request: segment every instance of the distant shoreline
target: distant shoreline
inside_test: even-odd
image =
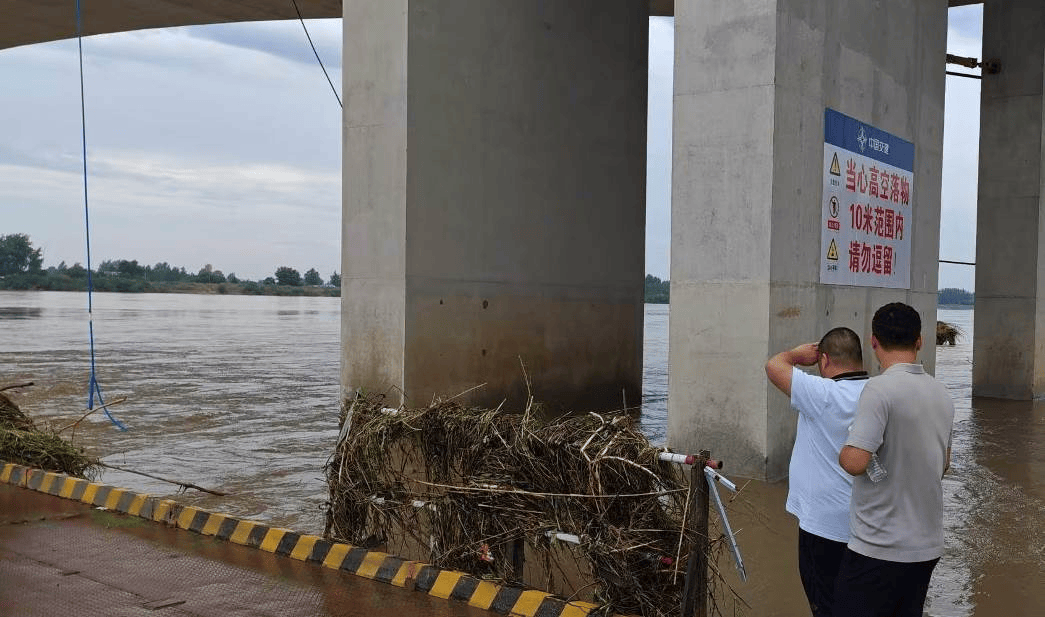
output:
[[[323,297],[340,297],[341,289],[337,287],[311,286],[269,285],[250,282],[245,284],[241,283],[151,282],[135,279],[133,289],[114,289],[104,284],[96,286],[92,291],[99,293],[124,293],[131,294],[154,293],[191,294],[202,295],[245,295]],[[33,286],[23,289],[0,289],[4,291],[48,291],[87,292],[86,285],[76,288],[51,289],[43,286]]]
[[[341,287],[311,286],[273,285],[249,281],[245,283],[153,282],[133,278],[134,285],[130,288],[114,289],[108,284],[110,280],[102,279],[93,291],[101,293],[166,293],[208,295],[255,295],[278,296],[341,297]],[[58,291],[87,292],[86,285],[78,288],[50,288],[40,285],[35,285],[28,288],[16,289],[0,289],[0,291]],[[974,304],[937,304],[937,310],[974,310]],[[661,297],[649,295],[643,299],[645,304],[657,304],[667,305],[671,303]]]

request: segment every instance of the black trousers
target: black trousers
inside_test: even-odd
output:
[[[834,614],[847,617],[923,617],[923,607],[932,573],[939,559],[911,563],[884,561],[857,553],[847,548],[844,553],[836,585]]]
[[[830,540],[810,533],[799,528],[798,556],[800,576],[813,617],[830,617],[836,613],[832,613],[836,581],[842,557],[846,549],[846,543]]]

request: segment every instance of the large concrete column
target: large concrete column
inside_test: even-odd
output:
[[[524,363],[537,400],[576,410],[639,404],[642,344],[648,19],[646,3],[629,0],[572,0],[568,2],[460,0],[344,0],[344,108],[342,389],[403,390],[409,404],[426,404],[435,396],[452,396],[484,383],[461,400],[518,409],[525,405]]]
[[[921,311],[927,347],[921,358],[930,370],[934,367],[933,339],[936,299],[947,13],[947,0],[888,2],[869,0],[750,0],[742,2],[696,1],[676,3],[676,39],[673,160],[669,424],[668,445],[688,452],[706,447],[729,462],[735,474],[773,479],[785,476],[796,423],[787,400],[768,383],[762,367],[770,354],[818,338],[829,328],[845,324],[862,335],[868,365],[875,363],[869,345],[871,316],[877,307],[889,301],[906,301]],[[831,108],[915,144],[910,290],[820,284],[825,108]]]
[[[989,0],[984,3],[983,59],[999,61],[1000,73],[984,72],[981,89],[981,115],[977,230],[976,287],[973,382],[973,395],[1023,400],[1045,396],[1045,237],[1045,184],[1043,72],[1045,61],[1045,4],[1039,0]]]

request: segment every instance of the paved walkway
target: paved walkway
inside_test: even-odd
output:
[[[0,484],[0,615],[12,617],[52,617],[56,615],[181,617],[192,616],[329,616],[404,617],[410,615],[489,617],[492,613],[452,600],[447,600],[226,541],[15,486]]]

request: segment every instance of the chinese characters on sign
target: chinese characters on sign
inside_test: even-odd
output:
[[[841,285],[909,288],[910,279],[913,169],[914,147],[911,143],[830,109],[825,109],[824,175],[820,283]]]

